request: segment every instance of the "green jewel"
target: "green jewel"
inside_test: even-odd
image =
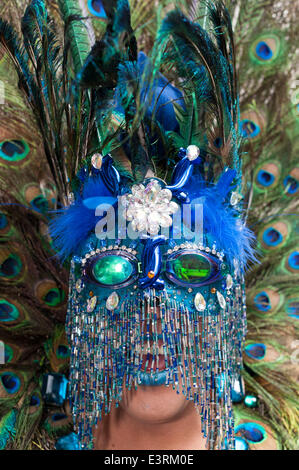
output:
[[[258,403],[258,400],[256,396],[252,395],[246,395],[244,401],[245,406],[250,407],[248,408],[253,408],[257,407]]]
[[[170,262],[173,272],[176,277],[181,280],[190,283],[197,283],[204,280],[210,276],[212,270],[211,266],[209,262],[206,258],[201,255],[197,254],[183,254]]]
[[[93,275],[96,280],[100,283],[106,285],[113,285],[120,284],[124,282],[131,276],[133,271],[133,267],[129,260],[128,260],[123,257],[114,255],[111,255],[100,258],[94,265],[93,270]]]

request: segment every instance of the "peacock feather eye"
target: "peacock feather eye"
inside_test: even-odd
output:
[[[297,194],[299,189],[299,168],[297,167],[292,169],[290,173],[284,178],[283,183],[285,193],[289,196],[293,196]]]
[[[21,381],[19,377],[15,374],[11,372],[3,372],[0,377],[2,384],[4,388],[8,394],[14,394],[18,392],[21,386]]]
[[[20,314],[16,306],[9,302],[4,299],[0,299],[0,322],[11,322],[17,320]]]
[[[88,0],[87,6],[90,12],[95,16],[99,18],[106,19],[107,17],[106,13],[104,9],[103,4],[101,0]]]
[[[276,162],[266,162],[261,166],[257,169],[255,177],[256,184],[257,184],[260,190],[266,190],[276,186],[279,180],[281,170],[280,165]]]
[[[241,134],[244,139],[255,139],[259,137],[261,133],[263,133],[265,126],[266,122],[264,114],[260,111],[256,109],[257,110],[253,110],[249,109],[251,110],[246,110],[241,113],[240,120],[240,126]]]
[[[178,252],[168,258],[166,265],[166,274],[172,281],[181,285],[191,285],[196,286],[209,284],[219,278],[220,270],[217,262],[211,257],[202,253],[196,252]]]
[[[93,281],[103,286],[110,287],[122,287],[126,286],[135,280],[137,271],[137,265],[135,257],[129,254],[120,252],[114,253],[111,251],[100,255],[96,259],[92,260],[87,270],[87,272]]]
[[[1,158],[9,162],[15,162],[19,161],[23,159],[28,155],[29,151],[30,150],[28,145],[25,141],[21,140],[7,140],[0,143],[0,158]]]
[[[235,433],[240,436],[241,436],[246,439],[249,443],[261,443],[267,436],[267,435],[266,431],[263,426],[258,423],[254,422],[248,422],[240,424],[236,428]]]

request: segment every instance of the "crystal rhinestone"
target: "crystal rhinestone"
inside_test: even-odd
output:
[[[100,170],[102,165],[102,155],[97,153],[95,154],[94,154],[91,160],[91,163],[94,168],[98,170]]]
[[[72,433],[62,437],[56,442],[55,447],[56,450],[80,450],[80,444],[78,438],[76,434],[72,432]]]
[[[236,192],[232,192],[230,200],[230,204],[233,206],[237,205],[240,200],[242,199],[242,195],[240,195],[240,194]]]
[[[98,297],[94,296],[93,297],[87,300],[87,312],[90,313],[94,311],[92,310],[94,310],[97,303],[97,298]]]
[[[106,307],[108,310],[112,310],[116,309],[119,303],[119,297],[117,293],[116,292],[112,292],[109,296],[106,302]]]
[[[244,382],[243,378],[241,376],[237,377],[234,377],[232,380],[231,398],[233,403],[240,403],[243,401],[245,394],[244,390],[245,390]]]
[[[202,294],[198,292],[195,296],[194,299],[194,304],[197,311],[204,311],[206,307],[206,302]]]
[[[226,306],[226,302],[222,294],[218,291],[217,292],[217,298],[220,306],[223,310]]]
[[[67,386],[68,381],[64,375],[55,373],[48,374],[44,374],[42,384],[42,396],[44,400],[47,404],[55,404],[61,406],[64,402],[66,398]]]
[[[189,160],[192,161],[198,158],[199,154],[200,154],[200,150],[197,146],[193,145],[189,145],[186,150],[186,155]]]
[[[81,293],[84,288],[84,284],[82,280],[83,279],[78,279],[76,282],[75,287],[77,292],[80,293]]]
[[[206,252],[210,252],[212,250],[208,247],[206,247],[205,250]]]
[[[226,278],[226,287],[228,290],[231,289],[231,288],[233,284],[233,280],[231,275],[229,273]]]

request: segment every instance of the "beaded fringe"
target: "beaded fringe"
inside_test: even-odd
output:
[[[100,303],[91,314],[82,309],[82,305],[74,287],[75,279],[71,271],[71,285],[67,323],[67,331],[72,350],[70,376],[70,399],[75,428],[83,449],[92,448],[92,429],[101,418],[110,411],[113,404],[117,406],[121,402],[124,384],[129,390],[138,387],[142,364],[142,355],[148,354],[145,368],[153,377],[158,370],[158,322],[161,321],[166,376],[166,385],[183,394],[187,400],[192,400],[201,417],[202,432],[209,449],[234,449],[234,424],[231,397],[231,388],[234,378],[239,375],[242,365],[242,345],[246,328],[244,292],[239,283],[234,284],[223,308],[215,307],[213,301],[208,301],[204,312],[199,312],[194,308],[191,312],[181,304],[168,297],[166,291],[160,292],[149,290],[132,299],[128,295],[117,310],[109,311]],[[150,373],[147,368],[150,348],[153,356]]]

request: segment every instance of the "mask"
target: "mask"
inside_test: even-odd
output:
[[[76,231],[93,224],[94,231],[72,258],[67,326],[68,338],[72,349],[70,383],[71,403],[79,437],[84,448],[88,448],[92,440],[92,428],[103,415],[110,412],[112,404],[118,405],[121,400],[124,386],[129,389],[144,385],[162,385],[171,387],[193,402],[201,415],[203,433],[212,447],[229,448],[233,447],[233,416],[231,406],[231,386],[240,373],[243,341],[246,330],[246,319],[243,271],[246,260],[251,256],[250,233],[241,222],[236,204],[238,196],[233,190],[236,172],[226,168],[215,185],[207,185],[201,176],[201,159],[198,147],[192,146],[179,152],[181,159],[174,169],[170,186],[158,178],[148,178],[142,183],[129,187],[122,181],[109,156],[104,157],[101,170],[93,169],[93,174],[86,180],[82,194],[68,209],[68,216],[64,216],[55,225],[59,233],[66,233],[66,223],[75,240],[79,235]]]

